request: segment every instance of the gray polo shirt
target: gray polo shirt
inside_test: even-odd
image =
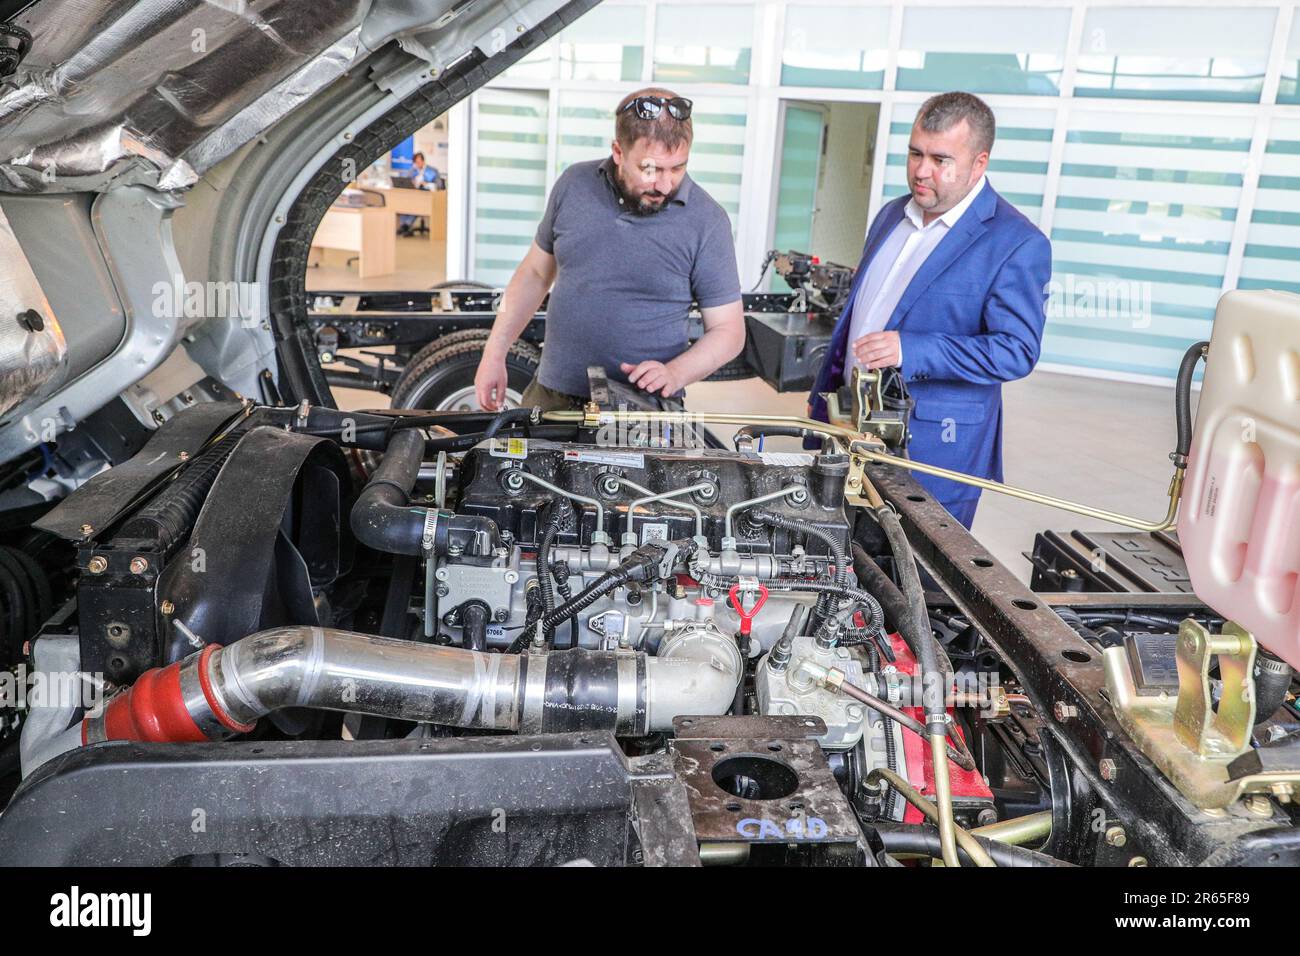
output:
[[[724,209],[687,175],[667,209],[645,217],[625,209],[614,186],[612,158],[573,164],[556,180],[535,238],[540,249],[556,257],[557,275],[548,302],[544,349],[538,376],[542,385],[573,395],[588,395],[586,367],[601,364],[612,379],[626,381],[620,362],[668,361],[687,349],[688,315],[692,300],[704,309],[739,301],[741,294],[730,222]]]

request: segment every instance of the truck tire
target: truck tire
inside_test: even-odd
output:
[[[484,328],[450,333],[426,345],[412,357],[393,388],[391,399],[393,408],[477,410],[479,406],[474,391],[474,378],[489,333]],[[529,342],[517,341],[511,346],[506,361],[508,378],[507,407],[515,407],[540,363],[540,350]]]

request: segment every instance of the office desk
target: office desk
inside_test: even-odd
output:
[[[429,255],[432,268],[433,243],[446,239],[446,191],[384,188],[371,190],[384,196],[385,206],[359,207],[331,206],[323,218],[312,243],[313,248],[340,249],[359,253],[359,278],[390,274],[396,270],[396,233],[399,215],[406,214],[427,217],[429,225]]]
[[[359,253],[358,271],[360,279],[389,274],[396,270],[395,218],[391,210],[384,207],[353,207],[331,206],[323,218],[312,241],[312,248],[337,249]]]
[[[396,215],[403,214],[422,216],[428,219],[430,241],[446,239],[446,190],[438,190],[390,188],[376,191],[384,195],[387,207]]]

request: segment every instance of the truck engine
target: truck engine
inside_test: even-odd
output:
[[[144,775],[180,773],[172,758],[187,751],[221,763],[223,750],[288,762],[278,769],[294,777],[309,751],[362,771],[369,741],[400,742],[406,755],[452,752],[494,763],[517,742],[545,740],[553,772],[608,775],[613,765],[633,792],[666,773],[684,786],[696,852],[703,860],[871,863],[879,853],[862,821],[903,822],[909,806],[898,790],[934,777],[923,724],[919,661],[948,657],[941,645],[915,647],[908,600],[887,573],[888,536],[878,525],[875,558],[854,538],[855,510],[846,503],[851,458],[835,448],[811,453],[752,451],[754,428],[737,435],[738,450],[673,443],[691,430],[613,445],[598,428],[541,421],[535,410],[486,413],[359,413],[223,403],[177,416],[131,461],[76,491],[37,524],[75,550],[74,600],[44,625],[30,648],[35,667],[105,675],[91,707],[33,707],[21,731],[22,789],[0,827],[5,853],[84,853],[86,846],[23,843],[22,834],[60,800],[46,790],[89,794],[83,775],[113,774],[96,754],[159,754]],[[169,811],[155,801],[137,826],[154,837],[114,843],[138,862],[242,858],[294,862],[357,862],[375,851],[366,827],[311,849],[250,831],[182,849],[155,837]],[[606,863],[656,851],[653,812],[612,843],[583,823],[603,811],[578,803],[559,808],[521,807],[521,814],[559,813],[600,845],[555,841],[555,820],[535,842],[510,848],[512,862],[565,862],[568,855]],[[971,726],[947,717],[956,818],[972,826],[996,816],[993,798],[966,745]],[[469,844],[450,836],[418,848],[389,845],[395,863],[414,852],[449,861],[496,851],[481,833]],[[1008,700],[996,668],[964,702],[1004,713]],[[596,767],[567,767],[550,741],[588,751]],[[302,827],[325,811],[308,800],[291,814]]]
[[[955,426],[985,412],[939,391],[914,406],[899,369],[854,370],[844,387],[812,396],[829,421],[746,412],[743,397],[685,409],[591,374],[582,409],[477,411],[477,372],[506,293],[472,280],[335,288],[306,278],[325,217],[350,223],[334,241],[396,236],[398,188],[378,205],[344,191],[420,129],[478,116],[468,97],[532,56],[559,70],[570,29],[598,0],[346,0],[322,5],[143,2],[37,3],[10,5],[0,32],[1,119],[10,149],[0,166],[0,865],[68,867],[489,866],[1162,867],[1300,866],[1300,534],[1300,430],[1300,296],[1261,288],[1222,295],[1209,342],[1189,342],[1173,380],[1175,441],[1165,514],[1151,521],[908,457],[910,415]],[[807,394],[829,355],[854,272],[804,253],[772,253],[766,262],[791,290],[744,292],[745,352],[715,370],[715,383],[756,375],[777,391]],[[1023,582],[941,505],[930,480],[954,481],[1126,531],[1040,531]],[[537,368],[549,307],[525,319],[496,398],[520,403]],[[1278,69],[1259,67],[1268,88],[1249,147],[1251,184],[1276,111]],[[700,92],[785,111],[785,79],[770,97],[707,82]],[[606,81],[573,79],[518,91],[557,103]],[[1056,434],[1043,448],[1086,476],[1097,463]],[[1245,204],[1223,245],[1238,266],[1251,239]],[[913,95],[886,87],[875,118],[892,126]],[[366,389],[392,407],[345,411],[335,390]],[[472,226],[482,189],[450,168]],[[730,131],[761,144],[783,112]],[[560,159],[553,111],[531,137],[547,129],[546,169]],[[1185,236],[1147,237],[1131,236],[1163,256]],[[1063,14],[1074,38],[1090,11],[1078,3]],[[1060,168],[1064,135],[1036,141]],[[689,337],[707,335],[704,309],[690,309]],[[1268,63],[1281,62],[1286,20],[1279,20]],[[192,935],[195,907],[169,907]],[[526,167],[498,166],[506,190]],[[1235,891],[1208,904],[1255,902]],[[1161,351],[1187,332],[1159,332]]]

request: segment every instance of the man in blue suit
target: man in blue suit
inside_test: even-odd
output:
[[[1051,244],[1041,231],[992,189],[985,176],[995,133],[994,115],[982,100],[965,92],[937,94],[922,105],[910,133],[907,173],[910,194],[888,202],[872,223],[848,300],[810,398],[810,415],[825,421],[827,404],[822,396],[847,382],[853,368],[900,367],[916,404],[911,423],[910,457],[919,461],[999,481],[1003,479],[1001,449],[1002,418],[1001,383],[1026,376],[1038,361],[1051,268]],[[918,474],[918,480],[968,529],[972,524],[979,498],[976,487]]]

